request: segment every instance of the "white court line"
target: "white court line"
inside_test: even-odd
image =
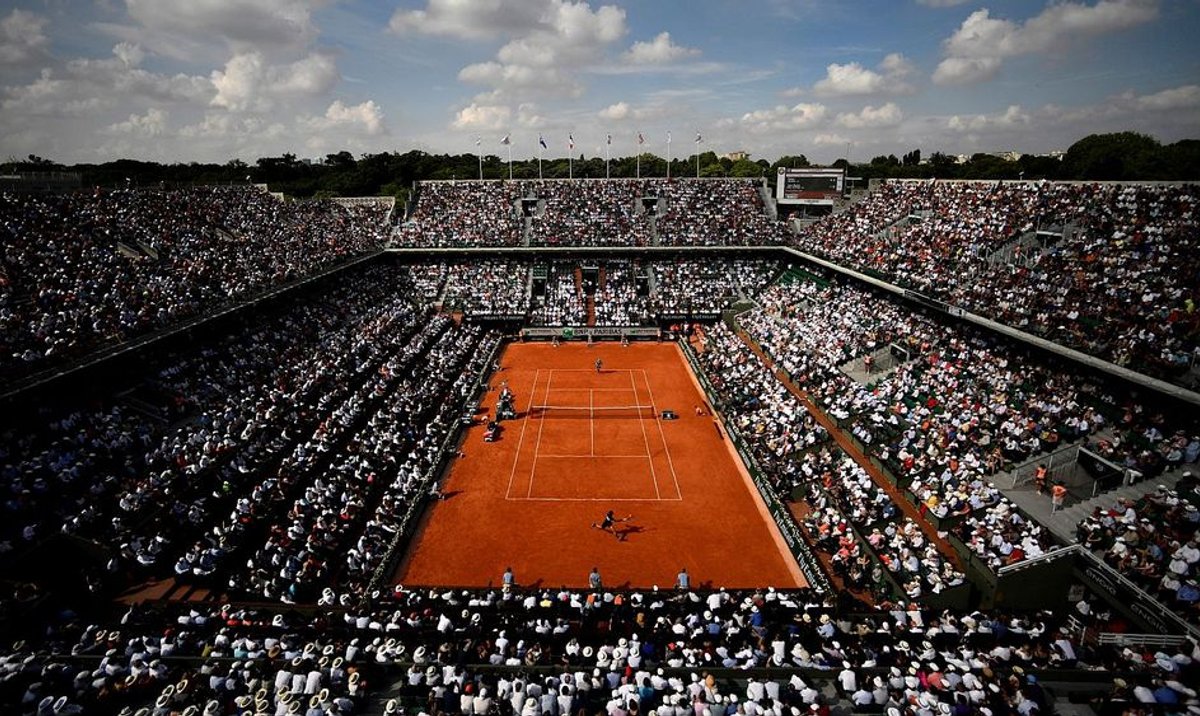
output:
[[[600,392],[623,392],[629,390],[624,388],[598,388],[576,387],[561,387],[553,389],[553,392],[564,392],[568,391],[575,392],[589,391]],[[625,371],[630,373],[633,371]]]
[[[532,497],[532,489],[541,437],[545,422],[545,417],[541,416],[539,422],[539,428],[530,473],[526,498]],[[552,382],[555,369],[550,369],[547,384],[547,392],[546,396],[543,400],[543,405],[548,400],[549,394],[549,388]]]
[[[589,391],[589,417],[590,439],[590,456],[595,457],[595,445],[594,428],[595,424],[594,397],[594,391]]]
[[[540,497],[518,497],[512,498],[506,497],[505,499],[509,501],[517,501],[570,502],[636,502],[647,503],[670,502],[682,502],[682,498],[609,498],[605,497],[589,498]]]
[[[656,416],[655,421],[658,426],[662,440],[664,449],[666,453],[669,465],[678,496],[682,500],[682,495],[680,487],[669,448],[667,444],[661,421]],[[641,369],[643,379],[649,392],[650,401],[651,405],[655,405],[655,402],[651,385],[649,382],[645,369]]]
[[[529,414],[532,410],[533,397],[540,374],[540,369],[537,369],[531,390],[530,399],[530,404],[522,421],[522,427],[520,435],[512,469],[510,473],[510,478],[506,492],[505,498],[508,499],[511,492],[512,483],[515,476],[516,467],[520,456],[520,451],[523,441],[526,426],[529,418]]]
[[[540,453],[538,458],[558,458],[565,459],[569,458],[574,459],[595,458],[608,459],[606,458],[637,459],[645,459],[647,455],[641,454],[634,454],[632,455],[626,454],[553,454]]]
[[[649,445],[648,434],[644,425],[644,420],[640,415],[637,419],[642,431],[646,448],[646,454],[650,467],[656,495],[656,499],[661,499],[661,495],[658,483],[652,454]],[[633,377],[633,372],[631,369],[629,372],[632,386],[635,394],[635,403],[640,405],[640,398]]]

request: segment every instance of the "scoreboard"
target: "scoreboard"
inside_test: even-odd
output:
[[[845,173],[843,169],[835,168],[792,168],[780,167],[778,171],[776,190],[777,203],[788,205],[833,205],[835,201],[843,196],[844,191]]]

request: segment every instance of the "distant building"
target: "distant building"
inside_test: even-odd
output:
[[[81,184],[81,174],[76,172],[44,171],[46,172],[17,172],[10,174],[0,175],[0,190],[18,192],[41,192],[66,191],[79,188]]]
[[[751,154],[743,150],[736,150],[727,153],[720,156],[721,159],[727,159],[734,162],[748,159]]]

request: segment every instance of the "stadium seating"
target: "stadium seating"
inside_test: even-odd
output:
[[[530,234],[530,245],[563,246],[648,245],[650,241],[649,217],[637,211],[637,204],[646,192],[647,182],[636,180],[596,181],[557,181],[538,183],[535,193],[544,200],[543,212],[532,220]]]
[[[57,549],[89,553],[92,566],[57,583],[12,578],[0,593],[0,624],[20,637],[0,648],[0,712],[25,714],[351,714],[794,716],[801,713],[1047,713],[1055,698],[1042,680],[1082,681],[1104,671],[1095,705],[1116,714],[1137,701],[1165,712],[1199,707],[1200,646],[1167,636],[1126,647],[1094,635],[1132,629],[1087,590],[1075,610],[941,609],[937,600],[970,596],[981,571],[1024,566],[1056,545],[1050,531],[1001,494],[996,475],[1076,441],[1147,479],[1200,461],[1197,423],[1124,388],[809,269],[762,259],[627,258],[426,260],[407,257],[351,269],[207,340],[147,358],[147,375],[10,420],[0,446],[4,520],[0,527],[0,567],[12,575]],[[502,339],[489,317],[553,326],[652,324],[669,316],[717,315],[737,300],[755,304],[733,322],[704,328],[690,349],[725,428],[744,452],[769,504],[784,506],[837,585],[837,590],[611,588],[592,591],[535,584],[508,589],[411,588],[390,579],[441,473]],[[798,246],[1152,373],[1176,375],[1195,338],[1186,271],[1194,271],[1194,191],[1175,187],[890,183],[849,210],[805,229]],[[386,230],[373,208],[280,202],[252,189],[225,188],[1,198],[10,243],[4,253],[5,370],[12,376],[174,323],[377,248]],[[426,182],[396,241],[406,246],[631,245],[710,246],[792,242],[763,206],[757,181]],[[1187,622],[1200,621],[1200,492],[1189,477],[1097,511],[1077,525],[1080,542]],[[199,601],[153,600],[117,615],[100,606],[128,589],[170,583]],[[663,199],[665,214],[636,204],[644,195]],[[540,202],[540,215],[523,218],[521,200]],[[545,295],[531,290],[544,268]]]
[[[345,206],[329,201],[283,202],[252,187],[201,187],[175,190],[98,190],[44,195],[0,193],[0,225],[4,226],[0,269],[0,381],[8,381],[102,347],[127,340],[213,310],[381,247],[387,237],[386,208],[372,204]]]
[[[1200,319],[1195,310],[1197,243],[1199,187],[1191,186],[1052,183],[890,182],[847,211],[806,227],[795,240],[798,247],[843,265],[871,273],[961,307],[1150,375],[1181,380],[1200,354]]]
[[[394,239],[402,246],[433,247],[462,246],[514,246],[521,242],[523,228],[519,206],[522,195],[519,185],[501,182],[421,182],[415,209]]]

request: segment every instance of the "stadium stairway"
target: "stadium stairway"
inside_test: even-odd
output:
[[[1086,500],[1071,502],[1062,510],[1052,513],[1050,499],[1047,494],[1039,495],[1030,482],[1013,488],[997,484],[1002,493],[1029,515],[1037,520],[1066,544],[1077,543],[1075,528],[1081,520],[1091,514],[1096,507],[1107,510],[1113,507],[1120,498],[1138,499],[1148,492],[1153,492],[1159,484],[1173,490],[1186,469],[1195,469],[1195,466],[1185,466],[1162,474],[1156,478],[1141,481],[1103,492]]]
[[[774,221],[778,221],[778,208],[774,197],[772,197],[766,184],[759,187],[759,193],[764,205],[764,212],[768,217]]]
[[[524,216],[523,221],[522,236],[521,245],[528,248],[531,244],[532,216]]]
[[[869,374],[861,357],[845,363],[838,368],[841,372],[860,384],[866,385],[881,380],[896,371],[906,361],[900,361],[893,356],[890,347],[886,346],[875,351],[871,354],[873,361],[873,369]]]

